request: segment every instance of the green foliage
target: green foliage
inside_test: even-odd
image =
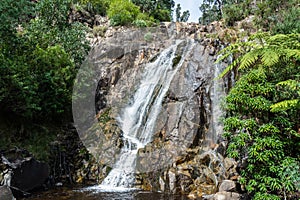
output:
[[[208,24],[214,21],[220,20],[222,15],[221,10],[221,6],[223,5],[222,1],[204,0],[200,6],[199,8],[202,14],[202,15],[199,19],[199,23],[202,24]]]
[[[86,10],[94,15],[95,14],[100,14],[101,16],[105,16],[109,7],[110,0],[78,0],[78,2],[82,5],[84,5],[84,9],[86,9]]]
[[[145,41],[150,42],[153,40],[153,36],[151,32],[149,32],[145,34],[144,39]]]
[[[16,46],[17,46],[19,42],[18,38],[16,38],[17,30],[18,28],[21,29],[21,27],[24,23],[28,21],[33,11],[33,4],[26,0],[20,0],[16,1],[12,0],[2,0],[0,6],[0,46],[1,54],[8,55],[16,51]]]
[[[154,17],[151,16],[151,17],[146,13],[139,13],[137,17],[136,16],[136,20],[133,22],[133,26],[134,25],[137,27],[149,27],[155,24],[155,20]]]
[[[66,26],[67,23],[68,25],[69,14],[72,0],[42,0],[44,1],[39,1],[36,6],[39,18],[43,19],[43,20],[47,26],[52,26],[57,27],[61,29]]]
[[[299,30],[299,8],[297,0],[289,0],[285,1],[277,0],[265,0],[261,1],[257,1],[255,5],[249,4],[245,10],[249,10],[249,14],[255,14],[255,19],[254,21],[257,27],[264,30],[272,30],[274,34],[279,33],[287,34],[292,33],[298,33],[297,30]]]
[[[45,49],[49,46],[52,46],[56,44],[60,44],[78,66],[84,60],[88,50],[89,50],[89,44],[86,38],[87,28],[78,22],[70,23],[68,18],[69,12],[71,9],[71,0],[63,0],[58,4],[56,0],[44,0],[37,3],[36,13],[38,17],[30,21],[25,28],[24,35],[28,46],[38,46]],[[52,10],[54,5],[55,11]],[[56,16],[53,16],[53,12],[54,12]],[[46,7],[50,6],[51,8]]]
[[[231,5],[225,5],[223,9],[223,16],[222,16],[226,24],[230,26],[233,26],[235,22],[244,19],[247,15],[247,13],[245,13],[245,10],[241,9],[241,5],[237,4],[233,4]]]
[[[155,20],[160,21],[171,21],[172,17],[172,10],[175,5],[174,1],[172,0],[162,0],[158,1],[146,0],[132,0],[132,1],[135,5],[139,6],[142,13],[148,13],[151,18],[152,16]]]
[[[258,1],[246,0],[220,0],[216,1],[210,0],[204,0],[199,8],[202,14],[202,15],[199,19],[199,23],[204,24],[208,24],[212,22],[217,20],[224,19],[226,25],[233,26],[235,22],[239,21],[251,15],[254,15],[254,22],[257,28],[265,30],[272,30],[274,34],[278,33],[282,33],[286,34],[291,33],[299,33],[300,22],[299,21],[299,2],[296,0],[289,0],[285,1],[275,0],[262,0]]]
[[[299,33],[300,31],[300,10],[299,6],[293,7],[295,6],[291,6],[289,9],[282,11],[282,15],[281,20],[277,20],[271,30],[274,34],[279,33],[284,34],[295,33]]]
[[[129,25],[135,20],[139,13],[139,7],[132,3],[131,1],[127,0],[113,0],[110,5],[107,14],[108,12],[108,17],[110,18],[111,24],[115,26],[120,25]]]
[[[103,26],[94,26],[93,29],[93,35],[95,36],[99,36],[104,37],[106,32],[108,28],[109,27]]]
[[[253,199],[280,199],[291,194],[299,189],[300,167],[299,148],[300,150],[299,117],[300,110],[299,103],[299,74],[300,70],[299,66],[300,60],[299,51],[300,39],[300,34],[278,35],[271,36],[269,33],[259,33],[249,38],[248,42],[242,42],[231,45],[220,52],[224,55],[220,60],[224,59],[232,53],[239,58],[229,66],[221,76],[224,76],[233,69],[241,75],[227,96],[225,108],[228,116],[225,120],[224,127],[224,135],[230,142],[227,151],[228,155],[242,162],[242,158],[246,160],[246,166],[242,169],[240,182],[245,185],[249,194],[253,195]]]
[[[24,10],[16,8],[10,8],[17,13],[11,12],[6,13],[6,18],[15,19],[8,23],[7,27],[10,27],[11,35],[6,35],[7,39],[1,42],[0,63],[0,104],[1,112],[9,113],[19,117],[25,117],[29,119],[39,120],[43,116],[46,120],[57,119],[66,115],[67,111],[71,110],[71,96],[73,80],[76,74],[76,69],[83,60],[89,49],[89,45],[85,37],[86,34],[84,26],[78,23],[70,23],[68,14],[71,9],[71,1],[68,0],[64,1],[44,0],[33,4],[29,4],[31,7]],[[20,20],[19,14],[26,16],[31,15],[32,20]],[[6,34],[8,29],[2,29],[0,34]],[[33,16],[33,8],[37,17]],[[22,4],[24,7],[28,4]]]

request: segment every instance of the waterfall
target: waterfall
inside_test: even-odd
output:
[[[143,75],[135,93],[129,103],[121,111],[117,120],[123,133],[123,141],[124,145],[121,151],[119,158],[106,178],[102,182],[100,187],[111,188],[129,188],[133,186],[136,178],[134,177],[137,153],[139,148],[142,148],[151,141],[153,135],[156,119],[159,114],[163,100],[168,90],[173,77],[183,64],[185,55],[189,52],[191,41],[189,41],[185,48],[180,62],[174,66],[173,59],[177,56],[176,51],[180,42],[178,40],[176,43],[163,51],[153,63],[148,63],[145,67]]]
[[[223,116],[223,112],[221,107],[221,103],[222,99],[226,94],[225,93],[225,89],[224,80],[220,79],[218,79],[218,77],[222,72],[225,68],[225,65],[222,63],[217,63],[216,65],[215,63],[214,74],[214,81],[213,81],[210,93],[211,99],[211,134],[208,135],[207,139],[211,140],[214,143],[216,143],[219,135],[223,134],[223,125],[221,121],[221,117]],[[218,57],[221,56],[220,54]]]

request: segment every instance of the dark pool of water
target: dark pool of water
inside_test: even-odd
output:
[[[175,195],[159,193],[150,192],[142,191],[125,191],[119,192],[97,191],[92,190],[88,191],[80,189],[59,188],[59,189],[53,190],[37,194],[35,194],[30,197],[22,200],[189,200],[186,196],[179,195]]]

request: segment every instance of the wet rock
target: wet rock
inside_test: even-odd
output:
[[[230,180],[223,180],[220,186],[219,187],[219,192],[224,192],[222,191],[231,192],[236,190],[236,183],[234,181]]]
[[[213,200],[239,200],[240,198],[240,194],[232,192],[228,192],[222,191],[224,192],[219,192],[214,195]]]
[[[15,187],[23,191],[29,191],[35,188],[40,187],[41,187],[46,180],[49,176],[49,166],[46,164],[38,161],[33,158],[22,161],[22,164],[17,168],[13,170],[13,173],[11,182],[11,186]]]
[[[162,177],[159,177],[159,179],[160,191],[165,191],[166,184]]]
[[[174,171],[172,170],[171,169],[168,173],[169,182],[170,190],[173,194],[174,193],[176,192],[176,175]]]
[[[13,196],[12,192],[8,186],[0,186],[0,199],[3,200],[15,200],[14,196]]]
[[[6,166],[7,169],[4,172],[2,184],[10,186],[15,189],[12,192],[20,194],[27,194],[26,192],[30,191],[36,188],[42,187],[46,180],[49,176],[49,168],[48,164],[38,161],[31,156],[27,151],[19,149],[13,149],[3,153],[1,156],[2,163]]]

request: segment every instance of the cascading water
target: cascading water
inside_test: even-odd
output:
[[[154,62],[146,65],[145,70],[138,88],[133,97],[131,102],[122,110],[117,120],[123,132],[123,140],[124,146],[121,151],[119,159],[116,163],[111,171],[101,184],[102,187],[108,188],[128,188],[133,186],[135,180],[134,176],[137,153],[139,148],[142,148],[151,141],[153,134],[153,129],[162,104],[162,102],[173,78],[176,73],[180,68],[183,63],[185,55],[189,52],[192,41],[189,41],[186,47],[179,63],[175,66],[173,60],[176,56],[176,52],[179,42],[171,46],[162,52]]]
[[[223,112],[221,108],[221,101],[222,99],[225,95],[225,90],[224,81],[220,79],[218,79],[218,77],[222,72],[225,68],[224,64],[220,63],[216,63],[218,64],[215,64],[214,75],[214,79],[211,90],[210,94],[211,98],[211,134],[208,135],[207,139],[209,139],[214,143],[218,142],[217,141],[217,137],[223,133],[223,125],[220,120],[223,115]]]

